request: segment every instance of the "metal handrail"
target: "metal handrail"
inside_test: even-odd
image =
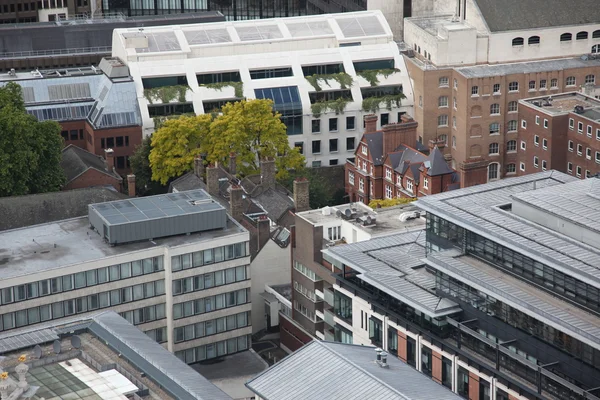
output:
[[[16,58],[29,57],[38,57],[56,55],[86,54],[95,53],[106,53],[111,54],[112,46],[96,46],[98,47],[76,48],[61,49],[41,50],[36,50],[16,52],[8,52],[0,53],[0,59]]]

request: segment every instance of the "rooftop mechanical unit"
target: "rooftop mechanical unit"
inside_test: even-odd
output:
[[[88,205],[88,217],[90,224],[109,244],[114,245],[153,239],[170,236],[179,235],[225,228],[227,223],[227,216],[226,209],[214,200],[202,189],[182,192],[94,204]]]

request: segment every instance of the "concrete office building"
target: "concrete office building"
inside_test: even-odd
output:
[[[424,143],[437,138],[447,142],[446,155],[453,168],[459,171],[472,171],[473,180],[465,180],[460,183],[464,187],[513,175],[514,162],[509,152],[515,151],[508,144],[517,139],[519,123],[517,117],[519,100],[532,97],[552,95],[574,90],[600,74],[600,58],[595,55],[600,49],[600,17],[598,9],[589,0],[579,0],[572,2],[553,1],[475,0],[463,2],[459,1],[443,0],[436,3],[435,15],[413,17],[405,20],[404,51],[410,76],[414,80],[415,110],[414,118],[419,122],[418,132]]]
[[[512,156],[515,161],[511,168],[517,176],[552,169],[560,171],[581,178],[587,178],[600,173],[600,100],[575,92],[571,92],[552,96],[536,97],[519,101],[519,129],[518,139],[511,144]]]
[[[325,323],[332,324],[335,341],[379,346],[466,399],[599,399],[597,384],[600,375],[598,331],[600,327],[597,273],[599,250],[598,218],[593,212],[599,201],[600,178],[580,179],[555,171],[548,171],[456,191],[420,198],[415,205],[426,212],[426,230],[416,232],[400,232],[358,243],[330,247],[323,250],[323,258],[332,264],[336,273],[333,294],[325,306]],[[583,203],[590,213],[579,213]]]
[[[120,400],[131,399],[192,400],[232,400],[225,393],[113,311],[104,311],[35,325],[19,332],[10,331],[0,333],[0,350],[3,356],[2,371],[8,375],[0,384],[0,392],[4,398],[17,400],[24,399],[111,399]],[[19,360],[25,354],[26,361]]]
[[[361,122],[364,114],[372,111],[390,113],[389,122],[395,122],[399,111],[409,112],[412,108],[412,90],[403,59],[399,53],[388,24],[380,10],[357,13],[194,25],[148,28],[141,32],[136,29],[118,29],[114,32],[113,55],[123,61],[129,68],[135,84],[145,135],[151,134],[155,128],[155,122],[173,115],[192,113],[200,114],[218,109],[225,103],[245,98],[274,99],[274,109],[280,113],[287,128],[290,146],[300,147],[309,166],[325,166],[341,164],[352,155],[363,128]],[[169,101],[159,94],[164,91],[179,93]],[[366,104],[371,111],[362,111]]]
[[[0,234],[3,252],[0,312],[3,332],[20,332],[33,325],[108,308],[118,313],[187,363],[209,359],[249,349],[251,328],[250,279],[248,247],[249,233],[226,215],[226,209],[214,201],[202,190],[185,192],[109,202],[90,205],[88,216],[6,231]]]

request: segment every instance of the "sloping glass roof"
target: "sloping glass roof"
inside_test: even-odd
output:
[[[279,39],[284,37],[277,25],[256,25],[254,26],[250,26],[244,27],[240,26],[235,28],[241,41],[252,41],[274,39]]]
[[[339,17],[334,19],[338,24],[345,38],[357,37],[361,37],[381,35],[385,35],[385,30],[377,17],[366,15],[368,16],[346,17]]]
[[[292,37],[310,37],[315,36],[328,35],[333,34],[333,31],[327,20],[321,21],[312,21],[291,23],[287,23],[286,26],[290,32]]]
[[[259,89],[255,89],[255,95],[257,99],[270,99],[274,101],[274,107],[275,111],[281,111],[302,109],[302,105],[299,94],[298,87],[296,86],[291,86],[287,87],[283,87]]]
[[[227,29],[197,29],[193,30],[185,30],[184,34],[189,45],[194,45],[232,42],[232,40]]]

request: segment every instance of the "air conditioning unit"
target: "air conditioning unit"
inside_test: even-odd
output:
[[[408,211],[410,212],[405,212],[401,214],[400,213],[399,219],[401,222],[405,222],[409,220],[415,219],[420,217],[420,212],[418,211]]]

